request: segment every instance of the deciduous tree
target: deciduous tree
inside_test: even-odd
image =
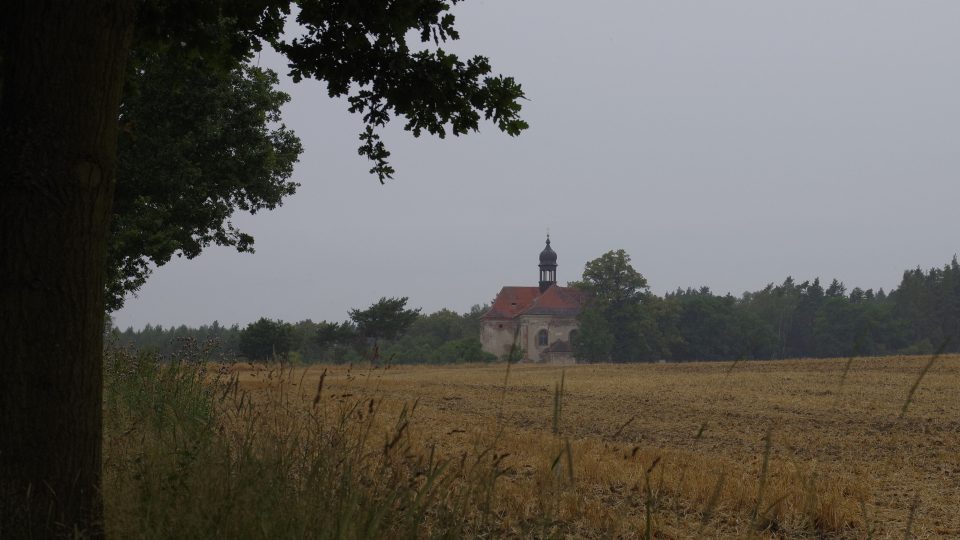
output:
[[[134,0],[95,0],[67,3],[27,0],[4,3],[0,26],[0,56],[3,68],[0,84],[0,340],[2,371],[0,392],[0,535],[12,538],[44,537],[77,529],[97,535],[101,512],[99,498],[102,420],[101,415],[105,252],[114,187],[118,111],[126,55],[132,36],[135,7]]]
[[[661,346],[655,332],[656,324],[652,312],[643,305],[644,299],[650,297],[646,279],[631,264],[629,255],[623,249],[607,252],[600,257],[586,263],[582,280],[570,284],[587,292],[589,300],[580,316],[581,330],[575,350],[578,359],[587,361],[610,360],[622,362],[649,359],[659,356]]]
[[[145,281],[153,268],[164,265],[175,255],[195,258],[209,244],[234,247],[241,252],[253,251],[253,238],[233,226],[230,219],[236,210],[252,213],[275,208],[298,187],[291,179],[293,168],[302,150],[299,139],[281,123],[280,108],[290,97],[276,89],[277,74],[245,63],[228,70],[211,69],[209,61],[175,47],[160,51],[148,48],[133,53],[133,67],[128,70],[126,90],[121,107],[117,183],[108,249],[107,301],[109,310],[121,308],[125,295],[137,290]]]
[[[113,207],[122,85],[131,42],[137,51],[169,51],[177,46],[205,61],[206,69],[230,73],[267,43],[287,56],[294,79],[311,77],[325,82],[329,96],[344,96],[362,121],[360,153],[373,161],[372,170],[382,181],[394,174],[378,130],[396,116],[412,134],[459,135],[476,130],[482,118],[514,136],[527,126],[519,117],[522,89],[512,78],[492,75],[489,61],[481,55],[465,60],[443,50],[439,44],[458,37],[449,8],[456,0],[382,0],[358,3],[339,0],[303,0],[297,3],[298,36],[288,40],[280,36],[294,3],[290,0],[92,0],[64,3],[41,0],[15,0],[5,3],[0,25],[0,244],[0,346],[4,361],[0,387],[0,529],[4,536],[41,536],[78,530],[96,537],[100,526],[99,491],[101,434],[102,342],[109,222]],[[190,186],[163,182],[162,187],[175,192]],[[418,36],[420,43],[410,46],[408,36]]]

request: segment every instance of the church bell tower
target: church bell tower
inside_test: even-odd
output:
[[[546,245],[539,255],[539,266],[540,272],[539,285],[539,289],[541,293],[545,292],[549,287],[556,284],[557,254],[551,249],[549,234],[547,234]]]

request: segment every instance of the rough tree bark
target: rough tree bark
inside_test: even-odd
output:
[[[0,56],[3,66],[0,82],[0,538],[65,536],[80,531],[96,537],[102,533],[102,508],[100,503],[103,294],[106,239],[113,195],[119,98],[134,20],[135,0],[88,0],[72,2],[22,0],[5,2],[0,20]]]

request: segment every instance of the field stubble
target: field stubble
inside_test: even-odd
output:
[[[344,405],[374,398],[388,420],[408,410],[407,438],[411,447],[451,461],[462,460],[493,440],[493,454],[505,467],[491,503],[500,534],[530,530],[530,524],[550,515],[549,530],[568,535],[595,537],[723,537],[738,536],[876,538],[914,536],[920,538],[960,537],[960,356],[938,357],[920,382],[903,417],[900,412],[929,357],[906,357],[711,363],[578,365],[574,366],[505,365],[352,367],[320,366],[292,370],[283,378],[293,402],[331,414],[342,414]],[[235,365],[239,385],[256,398],[275,390],[279,380],[262,367]]]

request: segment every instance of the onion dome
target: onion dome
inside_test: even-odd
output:
[[[556,265],[557,261],[557,255],[555,251],[551,248],[549,236],[547,236],[545,248],[541,252],[539,256],[539,260],[541,265]]]

